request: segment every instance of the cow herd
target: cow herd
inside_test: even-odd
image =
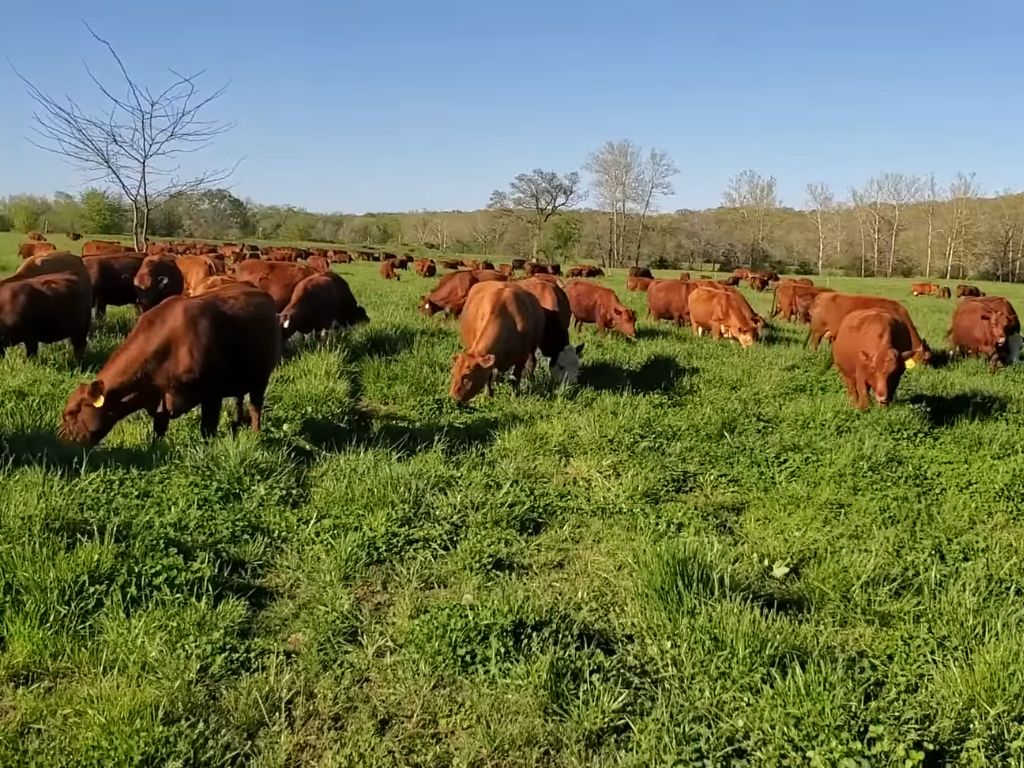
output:
[[[0,282],[0,350],[23,343],[29,356],[37,354],[39,344],[68,340],[79,363],[83,358],[93,318],[102,319],[108,306],[136,306],[139,315],[134,327],[91,382],[81,385],[70,396],[61,421],[60,435],[82,444],[95,444],[129,413],[147,411],[156,437],[164,435],[171,420],[199,406],[203,436],[215,433],[225,397],[237,400],[237,424],[259,429],[265,391],[272,372],[282,357],[282,343],[294,334],[315,335],[369,321],[345,280],[330,265],[351,258],[350,252],[234,245],[156,244],[145,253],[127,252],[119,242],[87,241],[80,256],[54,250],[44,239],[32,238],[20,250],[25,259],[14,275]],[[631,268],[626,290],[646,292],[648,318],[690,327],[695,335],[737,341],[744,349],[760,341],[771,318],[808,324],[810,347],[831,341],[833,361],[856,408],[868,408],[870,393],[881,406],[891,403],[903,372],[917,364],[928,365],[934,358],[902,303],[881,297],[842,294],[803,278],[780,279],[775,273],[739,271],[721,281],[683,274],[677,279],[655,279],[649,269]],[[462,405],[506,377],[514,388],[533,373],[538,356],[546,357],[554,381],[575,383],[584,346],[570,344],[570,325],[593,324],[599,334],[615,332],[635,341],[637,316],[611,289],[586,279],[604,274],[598,267],[571,267],[564,282],[557,266],[519,260],[499,266],[480,260],[449,260],[439,266],[450,270],[418,304],[423,315],[443,313],[458,319],[462,349],[452,360],[449,396]],[[986,296],[972,286],[960,286],[949,335],[951,352],[984,356],[993,368],[1016,361],[1021,344],[1019,317],[1006,299]],[[381,277],[396,281],[409,267],[425,278],[437,274],[435,261],[383,254],[378,260]],[[770,319],[759,316],[736,286],[743,280],[759,291],[775,285]],[[915,283],[912,293],[943,296],[936,285]]]

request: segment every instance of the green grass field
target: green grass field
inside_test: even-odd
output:
[[[433,282],[408,273],[398,284],[381,281],[372,263],[340,269],[371,316],[371,324],[298,349],[274,374],[262,434],[241,433],[201,442],[196,412],[172,423],[167,440],[152,447],[146,417],[129,418],[92,452],[61,445],[53,435],[67,395],[91,373],[75,370],[67,345],[46,346],[35,363],[15,349],[0,364],[0,638],[0,765],[532,765],[973,766],[1024,763],[1024,455],[1024,367],[991,374],[980,360],[907,372],[893,408],[856,413],[825,350],[807,352],[804,327],[780,325],[750,351],[641,319],[639,343],[587,332],[580,386],[559,392],[543,372],[515,398],[506,386],[460,410],[447,397],[449,364],[458,344],[456,325],[416,315],[414,302]],[[902,297],[931,346],[941,348],[954,302],[907,296],[910,281],[833,279],[833,287]],[[96,330],[88,358],[93,373],[131,326],[132,312],[121,308]],[[626,294],[621,270],[605,281],[644,317],[644,294]],[[1024,309],[1024,288],[983,285]],[[3,269],[13,269],[13,242],[2,237]],[[756,309],[766,313],[772,295],[747,293]]]

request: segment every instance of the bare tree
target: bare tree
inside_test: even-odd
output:
[[[917,176],[888,172],[883,174],[877,183],[879,195],[892,209],[892,215],[889,221],[891,230],[889,250],[886,269],[886,277],[892,277],[895,261],[897,239],[901,229],[901,214],[905,206],[918,200],[921,195],[921,181]]]
[[[610,228],[609,259],[612,264],[619,265],[625,257],[624,239],[629,209],[636,199],[641,185],[642,165],[640,148],[627,139],[615,142],[609,140],[598,150],[590,154],[584,167],[591,176],[591,190],[601,206],[610,212],[611,223]]]
[[[749,255],[750,267],[764,253],[767,234],[770,226],[769,215],[780,206],[777,194],[777,184],[774,176],[762,177],[757,171],[745,170],[732,179],[723,197],[725,205],[737,209],[750,230],[750,251]]]
[[[979,194],[974,173],[966,174],[960,172],[950,185],[949,196],[951,201],[949,226],[944,231],[946,238],[946,280],[951,278],[954,259],[959,254],[959,277],[963,277],[966,245],[971,213],[971,203]]]
[[[829,186],[823,182],[807,183],[806,188],[808,208],[807,214],[816,225],[818,237],[817,271],[819,275],[823,274],[826,244],[827,214],[835,208],[835,201]]]
[[[935,215],[938,202],[938,191],[936,185],[934,173],[930,173],[926,183],[924,193],[926,197],[927,238],[926,245],[926,262],[925,277],[930,279],[933,260],[933,245],[934,235],[936,231],[935,226]]]
[[[472,235],[478,245],[480,253],[488,254],[495,253],[508,228],[508,218],[496,216],[490,213],[482,213],[474,216],[472,228]]]
[[[866,244],[866,226],[867,214],[863,202],[863,197],[862,193],[851,186],[850,191],[850,195],[853,211],[858,224],[861,258],[860,277],[866,277],[866,272],[867,249]]]
[[[872,251],[872,276],[879,276],[885,218],[883,210],[883,194],[880,180],[876,178],[870,178],[862,190],[853,192],[854,204],[859,211],[863,224],[863,231],[871,241]]]
[[[181,159],[209,147],[214,139],[231,129],[233,124],[204,119],[204,110],[226,92],[226,85],[205,96],[200,93],[198,82],[204,71],[188,75],[171,70],[172,80],[165,88],[151,90],[133,78],[112,45],[85,25],[93,38],[105,48],[115,63],[122,82],[116,86],[104,84],[86,64],[86,72],[99,91],[102,105],[90,113],[71,97],[55,98],[17,72],[37,106],[33,116],[34,146],[56,154],[89,175],[89,182],[105,182],[116,185],[132,208],[134,244],[137,250],[143,250],[147,242],[149,219],[152,211],[168,200],[218,184],[230,176],[235,168],[206,171],[193,176],[182,175]]]
[[[516,217],[528,224],[531,230],[532,257],[536,259],[540,237],[547,222],[561,210],[573,207],[583,200],[579,174],[573,171],[562,176],[555,172],[536,169],[530,173],[518,174],[511,183],[508,191],[496,190],[491,195],[488,208]]]
[[[641,166],[640,171],[637,202],[640,208],[640,212],[634,261],[635,266],[639,265],[645,222],[649,211],[656,210],[655,197],[674,194],[672,179],[679,172],[666,151],[651,149],[647,158]]]
[[[447,222],[443,216],[437,216],[431,220],[432,233],[434,241],[439,249],[443,252],[447,250],[449,238],[449,231]]]

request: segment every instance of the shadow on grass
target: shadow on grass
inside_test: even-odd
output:
[[[10,467],[40,466],[51,469],[65,476],[77,475],[86,469],[92,471],[108,467],[129,468],[144,470],[158,467],[166,461],[169,451],[165,442],[146,443],[145,447],[136,448],[102,447],[88,448],[62,441],[56,434],[42,430],[32,430],[27,432],[7,434],[0,434],[0,454]]]
[[[951,396],[920,394],[910,397],[910,404],[921,410],[932,426],[941,427],[950,426],[961,420],[974,421],[984,421],[1004,414],[1008,406],[1005,398],[983,393],[963,393]]]
[[[638,326],[637,331],[637,337],[640,340],[669,339],[675,338],[680,331],[690,328],[687,324],[680,328],[674,325],[666,324],[657,326],[647,325]],[[653,320],[648,322],[654,322]]]
[[[682,367],[675,358],[665,355],[656,355],[645,361],[639,369],[625,368],[619,365],[606,363],[596,363],[582,366],[580,372],[579,385],[600,391],[630,391],[640,393],[651,393],[671,390],[681,377],[694,375],[696,369]]]

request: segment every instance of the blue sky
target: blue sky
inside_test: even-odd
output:
[[[934,172],[944,180],[959,170],[974,171],[986,192],[1024,186],[1021,141],[1024,101],[1019,55],[1024,3],[1007,1],[767,2],[537,2],[351,0],[141,3],[118,0],[52,0],[44,4],[12,2],[3,9],[3,52],[17,68],[46,89],[91,100],[83,58],[107,71],[102,51],[80,25],[83,18],[110,39],[141,81],[164,84],[167,69],[206,69],[210,88],[230,80],[230,92],[216,105],[216,115],[238,126],[201,157],[206,166],[220,167],[244,158],[230,185],[239,196],[328,212],[476,208],[516,173],[538,167],[566,171],[579,168],[588,153],[610,138],[667,149],[680,169],[675,196],[663,209],[716,206],[730,177],[746,167],[777,176],[785,203],[799,206],[806,181],[824,180],[841,192],[879,171]],[[9,66],[0,67],[0,193],[78,191],[84,179],[75,171],[27,144],[32,104]]]

